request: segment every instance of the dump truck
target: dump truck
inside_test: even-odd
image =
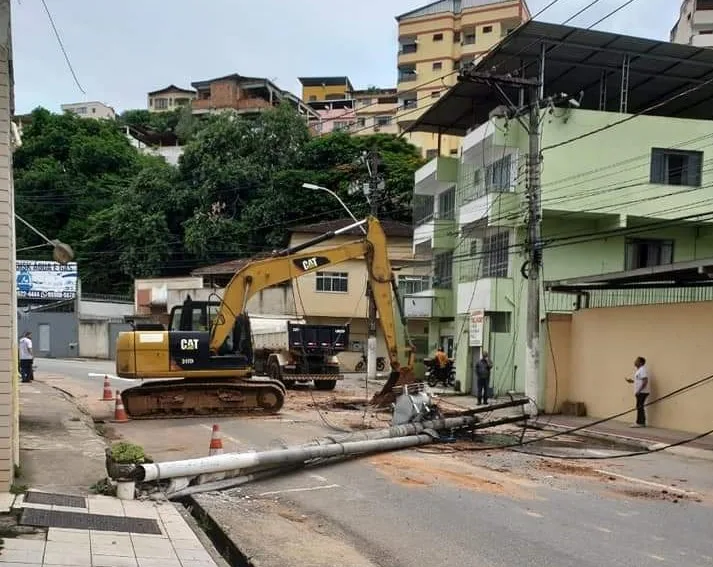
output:
[[[321,325],[309,324],[303,319],[275,316],[257,316],[250,314],[250,320],[253,343],[253,365],[255,374],[268,376],[283,383],[287,389],[297,384],[307,384],[312,381],[317,390],[333,390],[339,380],[345,378],[340,372],[340,364],[337,355],[345,350],[349,343],[349,325]]]

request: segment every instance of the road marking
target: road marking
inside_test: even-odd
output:
[[[141,380],[136,379],[124,378],[116,376],[111,374],[105,373],[88,373],[89,378],[98,377],[104,378],[105,376],[110,378],[111,380],[122,381],[133,382],[137,382]]]
[[[648,554],[648,558],[649,557],[656,560],[661,561],[665,561],[665,557],[664,559],[663,557],[651,554]]]
[[[221,431],[221,439],[229,441],[235,444],[237,448],[240,444],[240,442],[236,439],[230,436],[225,434]],[[212,426],[205,424],[198,424],[203,428],[212,431]]]
[[[309,474],[309,476],[321,482],[328,482],[328,479],[320,475],[312,473],[313,474]]]
[[[341,485],[335,484],[329,485],[324,485],[313,487],[298,488],[275,491],[260,493],[259,496],[267,496],[280,494],[285,493],[292,493],[310,491],[314,491],[318,490],[327,489],[337,488]]]
[[[532,517],[541,518],[545,517],[543,515],[533,511],[526,510],[523,512]]]
[[[595,526],[595,529],[601,532],[607,533],[611,533],[611,530],[603,527],[597,526]]]
[[[617,516],[618,515],[622,517],[629,517],[633,516],[638,515],[638,512],[632,511],[628,512],[617,512]]]
[[[619,478],[630,482],[637,483],[657,488],[671,492],[677,493],[690,496],[694,495],[698,495],[698,493],[677,488],[673,486],[657,483],[634,477],[632,477],[609,471],[603,470],[595,470],[595,472],[608,476]]]

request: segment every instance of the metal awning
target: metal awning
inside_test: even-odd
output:
[[[544,46],[545,96],[566,93],[576,98],[582,92],[581,109],[639,113],[686,118],[711,119],[710,101],[713,97],[713,50],[612,33],[534,21],[529,21],[511,33],[476,65],[476,71],[531,78],[538,77],[541,54]],[[470,129],[487,121],[489,112],[503,102],[495,91],[486,86],[460,81],[406,130],[458,135],[462,136]],[[693,87],[700,87],[693,91],[685,92]]]
[[[709,258],[630,270],[563,280],[545,281],[545,287],[548,291],[573,293],[600,290],[623,289],[690,287],[713,286],[713,258]]]

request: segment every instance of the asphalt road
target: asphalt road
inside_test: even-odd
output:
[[[450,453],[434,454],[432,449],[404,451],[330,466],[253,484],[220,496],[214,506],[243,511],[248,501],[285,506],[310,518],[319,518],[318,526],[328,526],[338,537],[375,565],[401,567],[432,565],[457,566],[635,566],[670,564],[681,566],[713,565],[713,546],[710,541],[710,527],[713,522],[711,462],[662,453],[636,458],[587,462],[559,461],[501,451]],[[312,413],[285,413],[278,419],[247,419],[134,421],[117,427],[122,435],[143,444],[152,456],[163,461],[206,454],[211,423],[220,422],[225,450],[271,447],[308,440],[326,433],[323,421]],[[37,377],[92,401],[101,394],[101,378],[88,379],[88,372],[112,372],[113,363],[39,360]],[[664,491],[669,484],[695,493],[685,498]],[[230,521],[244,524],[247,516],[235,513]],[[128,387],[129,381],[115,381],[114,388]],[[603,455],[601,446],[592,450]]]

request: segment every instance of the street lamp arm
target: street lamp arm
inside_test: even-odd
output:
[[[28,222],[21,217],[15,212],[15,217],[31,230],[39,236],[44,240],[50,245],[54,246],[55,242],[51,240]]]
[[[339,196],[333,191],[325,187],[309,183],[303,183],[302,187],[307,189],[324,191],[328,193],[335,198],[346,211],[351,218],[355,223],[359,222],[355,216]],[[359,225],[359,227],[364,234],[366,234],[366,230],[363,225]]]

